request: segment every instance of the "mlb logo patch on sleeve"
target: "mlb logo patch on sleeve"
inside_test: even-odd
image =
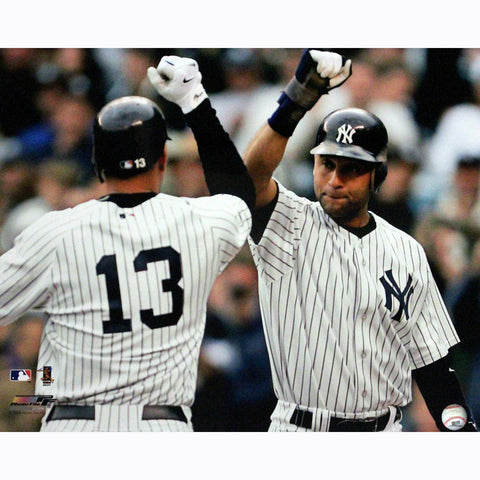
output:
[[[31,370],[29,369],[11,369],[10,372],[10,380],[13,381],[22,381],[31,382],[31,376],[32,378]]]

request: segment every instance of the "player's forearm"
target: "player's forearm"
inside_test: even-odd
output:
[[[442,418],[442,413],[445,408],[451,405],[461,405],[466,411],[468,415],[469,421],[460,431],[476,431],[476,426],[470,414],[470,410],[467,404],[457,377],[455,372],[450,366],[449,355],[431,364],[421,368],[413,370],[412,374],[426,403],[427,407],[435,422],[439,430],[444,431],[450,431],[443,425]]]
[[[193,111],[184,116],[195,137],[204,171],[206,183],[211,194],[228,194],[235,195],[243,199],[252,211],[255,205],[255,189],[251,178],[240,155],[232,141],[218,119],[208,97]]]
[[[276,187],[272,179],[272,175],[280,163],[285,151],[288,139],[275,131],[266,123],[258,132],[250,143],[244,155],[244,161],[255,186],[257,197],[257,207],[263,206],[270,202],[276,193]]]
[[[267,206],[275,197],[278,188],[271,177],[282,159],[288,140],[306,113],[315,105],[322,95],[327,94],[331,89],[339,87],[351,76],[351,61],[345,59],[336,53],[316,50],[304,50],[294,75],[278,99],[278,106],[264,126],[253,139],[244,156],[244,160],[255,184],[257,196],[257,207]]]

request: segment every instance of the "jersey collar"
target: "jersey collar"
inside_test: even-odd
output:
[[[345,229],[359,238],[361,238],[367,235],[373,231],[376,227],[376,222],[373,216],[369,213],[369,220],[367,224],[365,226],[361,227],[351,227],[345,226],[341,227]]]
[[[156,193],[152,192],[141,192],[139,193],[132,193],[128,194],[122,193],[114,193],[106,195],[98,199],[100,201],[110,201],[114,203],[121,208],[132,208],[157,195]]]

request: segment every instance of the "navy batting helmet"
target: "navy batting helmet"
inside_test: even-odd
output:
[[[93,131],[94,143],[92,161],[97,175],[100,181],[104,182],[104,175],[120,178],[126,178],[149,170],[163,154],[165,143],[168,138],[165,120],[159,107],[152,101],[146,98],[137,96],[126,96],[111,101],[102,108],[96,118]]]
[[[387,172],[387,150],[388,136],[387,131],[382,121],[375,114],[359,108],[343,108],[335,111],[326,116],[318,128],[315,147],[309,152],[313,154],[338,156],[350,158],[375,164],[375,171],[373,189],[376,192],[385,179]]]

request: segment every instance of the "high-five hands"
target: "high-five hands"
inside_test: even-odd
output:
[[[337,53],[314,50],[310,50],[309,52],[312,58],[317,64],[317,73],[323,78],[328,79],[327,91],[339,86],[345,82],[349,78],[352,73],[352,63],[350,59],[346,59]]]
[[[201,82],[202,76],[199,70],[197,62],[193,59],[175,56],[164,56],[160,61],[157,68],[149,67],[147,73],[150,81],[161,96],[179,106],[184,114],[191,112],[207,97],[205,90]]]
[[[285,90],[285,94],[293,101],[307,110],[311,109],[322,95],[343,84],[352,75],[352,63],[350,59],[347,60],[339,54],[332,52],[316,50],[305,50],[296,69],[295,75],[288,84]]]

